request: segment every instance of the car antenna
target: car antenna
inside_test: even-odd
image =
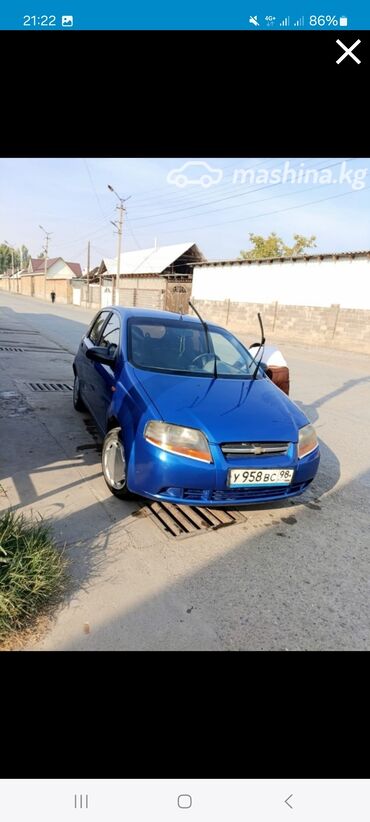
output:
[[[253,380],[256,379],[257,373],[262,359],[263,353],[263,349],[265,342],[265,338],[263,325],[261,315],[258,311],[258,318],[260,326],[261,332],[261,341],[256,354],[252,361],[251,365],[256,362],[256,367],[252,377]],[[262,351],[261,356],[257,363],[256,360],[262,347]]]
[[[209,334],[208,327],[206,323],[202,318],[197,310],[190,300],[189,300],[188,304],[192,309],[199,319],[204,329],[206,337],[207,353],[211,353]],[[217,378],[217,368],[216,353],[214,356],[214,378]]]

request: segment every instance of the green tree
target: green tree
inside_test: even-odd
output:
[[[30,254],[27,248],[23,243],[19,252],[19,269],[21,266],[21,260],[23,269],[28,267],[29,262],[30,258]]]
[[[14,248],[13,252],[14,264],[14,270],[17,271],[21,268],[21,259],[23,268],[27,268],[30,257],[29,251],[23,243],[20,248]],[[0,274],[12,268],[12,250],[7,245],[3,244],[0,247]]]
[[[1,274],[11,268],[12,264],[12,256],[9,247],[4,244],[0,244],[0,272]]]
[[[293,235],[294,244],[291,246],[286,245],[282,239],[276,233],[272,232],[266,239],[261,235],[250,233],[249,238],[253,248],[249,250],[242,250],[240,253],[240,259],[261,259],[268,258],[297,256],[301,255],[308,248],[316,247],[316,236],[307,237],[297,234]]]

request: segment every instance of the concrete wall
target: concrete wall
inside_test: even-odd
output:
[[[165,293],[161,289],[151,288],[126,288],[119,288],[119,305],[129,307],[134,306],[144,308],[151,308],[157,310],[162,310],[164,306],[164,301]]]
[[[58,280],[54,279],[46,281],[46,292],[45,289],[45,276],[41,274],[39,275],[24,275],[17,280],[7,279],[0,279],[0,288],[15,293],[19,293],[28,296],[32,296],[41,299],[45,298],[51,301],[50,295],[51,291],[55,291],[56,295],[56,301],[65,304],[72,302],[72,287],[70,281],[64,279]]]
[[[16,293],[20,292],[20,279],[16,278],[17,279],[9,279],[9,289],[12,293]]]
[[[125,276],[124,278],[120,278],[120,290],[127,288],[145,290],[166,290],[167,279],[163,277],[143,277]]]
[[[192,296],[197,300],[207,300],[211,297],[217,301],[229,299],[234,302],[253,303],[271,303],[277,301],[282,305],[330,307],[334,303],[346,308],[370,309],[370,258],[359,257],[354,259],[346,258],[304,261],[306,260],[288,261],[239,263],[231,265],[194,266]]]
[[[32,275],[33,285],[33,296],[40,299],[43,299],[45,295],[45,275]]]
[[[53,279],[50,282],[48,277],[46,283],[46,298],[51,300],[50,295],[53,290],[56,295],[55,300],[57,303],[68,304],[72,303],[72,287],[70,281],[65,279]]]
[[[247,333],[251,339],[251,343],[259,341],[260,333],[257,312],[261,313],[267,340],[281,340],[318,345],[339,349],[370,354],[370,309],[347,309],[335,304],[327,307],[317,306],[283,305],[279,303],[253,303],[195,299],[194,304],[204,319],[227,328],[236,333]]]
[[[21,277],[21,286],[20,293],[21,293],[27,296],[33,296],[33,282],[34,276],[32,275],[26,275]]]

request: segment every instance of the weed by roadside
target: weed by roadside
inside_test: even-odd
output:
[[[66,588],[66,561],[61,551],[56,547],[49,528],[41,521],[27,520],[22,514],[17,515],[9,511],[0,517],[0,643],[7,641],[20,630],[30,628],[35,620],[50,606],[58,602]]]

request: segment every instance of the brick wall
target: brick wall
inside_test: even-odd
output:
[[[57,279],[53,278],[51,281],[51,279],[46,281],[46,299],[51,300],[50,294],[53,290],[56,295],[55,299],[56,303],[68,304],[72,303],[72,290],[71,281],[64,279]]]
[[[33,285],[33,296],[40,299],[44,299],[45,295],[45,290],[44,286],[45,278],[43,274],[39,275],[32,275]]]
[[[260,311],[266,335],[272,342],[275,336],[280,340],[308,343],[314,345],[326,345],[333,348],[357,352],[370,353],[370,310],[342,308],[336,304],[329,307],[283,305],[277,303],[246,303],[229,301],[193,300],[194,304],[204,319],[221,325],[237,333],[248,333],[256,342],[260,335],[257,315]]]
[[[0,279],[0,288],[15,293],[19,293],[28,296],[32,296],[37,298],[51,300],[50,295],[51,291],[55,291],[56,295],[56,301],[65,304],[72,304],[72,286],[70,280],[62,279],[51,279],[46,281],[46,295],[44,285],[45,280],[44,275],[40,275],[27,275],[23,276],[17,280],[10,279]]]

